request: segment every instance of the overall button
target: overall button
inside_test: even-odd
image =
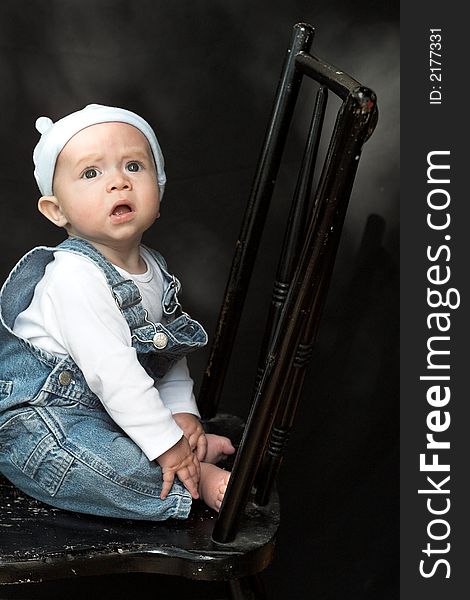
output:
[[[154,335],[153,340],[153,345],[158,349],[163,349],[167,346],[168,342],[168,337],[165,333],[161,332],[158,332]]]
[[[58,378],[61,385],[67,386],[71,383],[72,379],[72,375],[69,371],[65,370],[60,373]]]

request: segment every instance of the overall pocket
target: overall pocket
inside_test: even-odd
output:
[[[51,496],[55,495],[58,491],[65,475],[73,462],[74,458],[59,445],[55,437],[33,408],[28,407],[16,410],[3,415],[0,421],[0,438],[1,464],[9,463],[15,466],[24,475],[31,479]],[[10,478],[11,478],[10,469],[8,469]]]

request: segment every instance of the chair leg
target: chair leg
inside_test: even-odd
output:
[[[267,600],[265,589],[260,576],[258,575],[252,576],[229,581],[229,596],[230,600]]]

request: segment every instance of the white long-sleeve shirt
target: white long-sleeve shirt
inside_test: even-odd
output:
[[[177,362],[155,387],[154,382],[141,365],[132,346],[130,328],[115,302],[102,272],[90,259],[65,251],[54,252],[55,260],[48,264],[44,276],[38,284],[29,307],[16,318],[14,329],[16,334],[31,341],[35,345],[59,357],[70,356],[81,370],[90,389],[98,396],[111,417],[143,451],[151,461],[180,441],[182,433],[171,414],[186,412],[199,416],[193,392],[193,382],[190,377],[185,357]],[[159,322],[162,317],[163,276],[157,262],[145,248],[141,248],[141,254],[148,268],[144,274],[130,274],[116,266],[124,278],[133,280],[141,292],[143,306],[147,311],[151,321]]]

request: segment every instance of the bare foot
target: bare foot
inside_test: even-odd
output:
[[[230,472],[222,469],[210,463],[201,463],[201,475],[199,483],[199,494],[207,506],[218,512],[220,508],[228,483],[230,476]]]
[[[216,464],[236,451],[229,438],[213,434],[206,434],[207,446],[207,450],[204,462]]]

